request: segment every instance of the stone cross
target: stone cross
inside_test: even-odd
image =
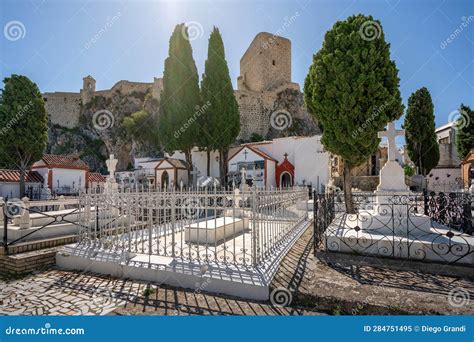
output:
[[[110,154],[110,156],[108,160],[106,160],[107,169],[108,169],[110,178],[114,178],[115,177],[115,173],[116,167],[118,160],[114,158],[114,154]]]
[[[391,161],[395,161],[396,159],[396,155],[395,153],[396,149],[395,138],[398,136],[404,136],[405,132],[405,130],[401,129],[395,129],[395,122],[393,121],[388,123],[386,131],[382,131],[378,132],[378,138],[387,137],[388,141],[388,160]]]

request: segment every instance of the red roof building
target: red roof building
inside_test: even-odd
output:
[[[19,185],[20,181],[20,170],[0,169],[0,196],[4,198],[20,198],[20,189]],[[41,190],[44,180],[42,176],[38,172],[34,171],[28,171],[25,178],[25,188],[26,196],[30,198],[39,198]]]
[[[72,194],[78,192],[76,191],[87,189],[89,186],[89,174],[90,174],[88,165],[78,157],[73,155],[62,155],[44,154],[42,159],[34,163],[31,169],[41,174],[43,178],[47,179],[48,188],[53,192],[60,194]]]
[[[19,183],[20,179],[20,171],[18,170],[4,169],[0,169],[0,182],[11,183]],[[38,172],[34,171],[28,171],[26,175],[25,182],[34,183],[40,183],[40,184],[44,182],[43,178]]]

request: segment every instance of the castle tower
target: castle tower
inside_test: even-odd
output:
[[[265,32],[260,32],[254,39],[240,61],[240,75],[238,78],[238,90],[247,90],[257,92],[272,90],[284,84],[291,83],[291,43],[288,39]]]
[[[89,75],[83,78],[83,87],[81,90],[81,94],[82,104],[86,104],[87,103],[93,98],[96,88],[96,80],[91,76]]]

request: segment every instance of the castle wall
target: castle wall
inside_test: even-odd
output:
[[[60,125],[69,128],[73,128],[78,125],[81,112],[81,103],[85,101],[89,101],[95,96],[99,96],[107,98],[111,98],[114,93],[118,91],[125,96],[135,93],[151,93],[153,97],[159,100],[162,88],[162,78],[155,78],[153,83],[139,82],[132,82],[124,80],[118,82],[110,89],[95,91],[95,81],[92,89],[81,89],[79,93],[67,92],[44,93],[43,97],[45,100],[45,107],[51,123]],[[90,79],[86,80],[90,83]]]
[[[44,93],[43,97],[45,100],[45,107],[49,117],[49,119],[52,124],[57,124],[69,128],[73,128],[77,126],[79,122],[81,98],[80,93],[55,92],[53,93]]]
[[[261,96],[256,95],[249,92],[241,91],[234,91],[239,108],[240,116],[240,130],[239,139],[243,139],[245,140],[249,139],[252,133],[260,134],[261,136],[265,136],[268,130],[268,119],[266,114],[265,116],[264,104]]]
[[[238,80],[238,89],[259,92],[267,90],[271,90],[283,84],[291,82],[291,44],[290,40],[267,33],[263,32],[256,36],[243,56],[240,62],[240,76]]]

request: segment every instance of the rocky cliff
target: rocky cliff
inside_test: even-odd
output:
[[[50,124],[48,152],[55,154],[75,154],[85,161],[94,172],[106,172],[105,161],[112,152],[119,160],[117,170],[125,170],[131,168],[134,157],[149,156],[157,156],[161,152],[150,146],[131,137],[122,127],[122,123],[125,118],[138,111],[145,109],[150,112],[156,112],[158,108],[158,101],[154,100],[148,92],[135,92],[124,96],[118,89],[106,97],[98,95],[94,96],[92,100],[85,105],[81,106],[78,126],[69,128],[56,124]]]

